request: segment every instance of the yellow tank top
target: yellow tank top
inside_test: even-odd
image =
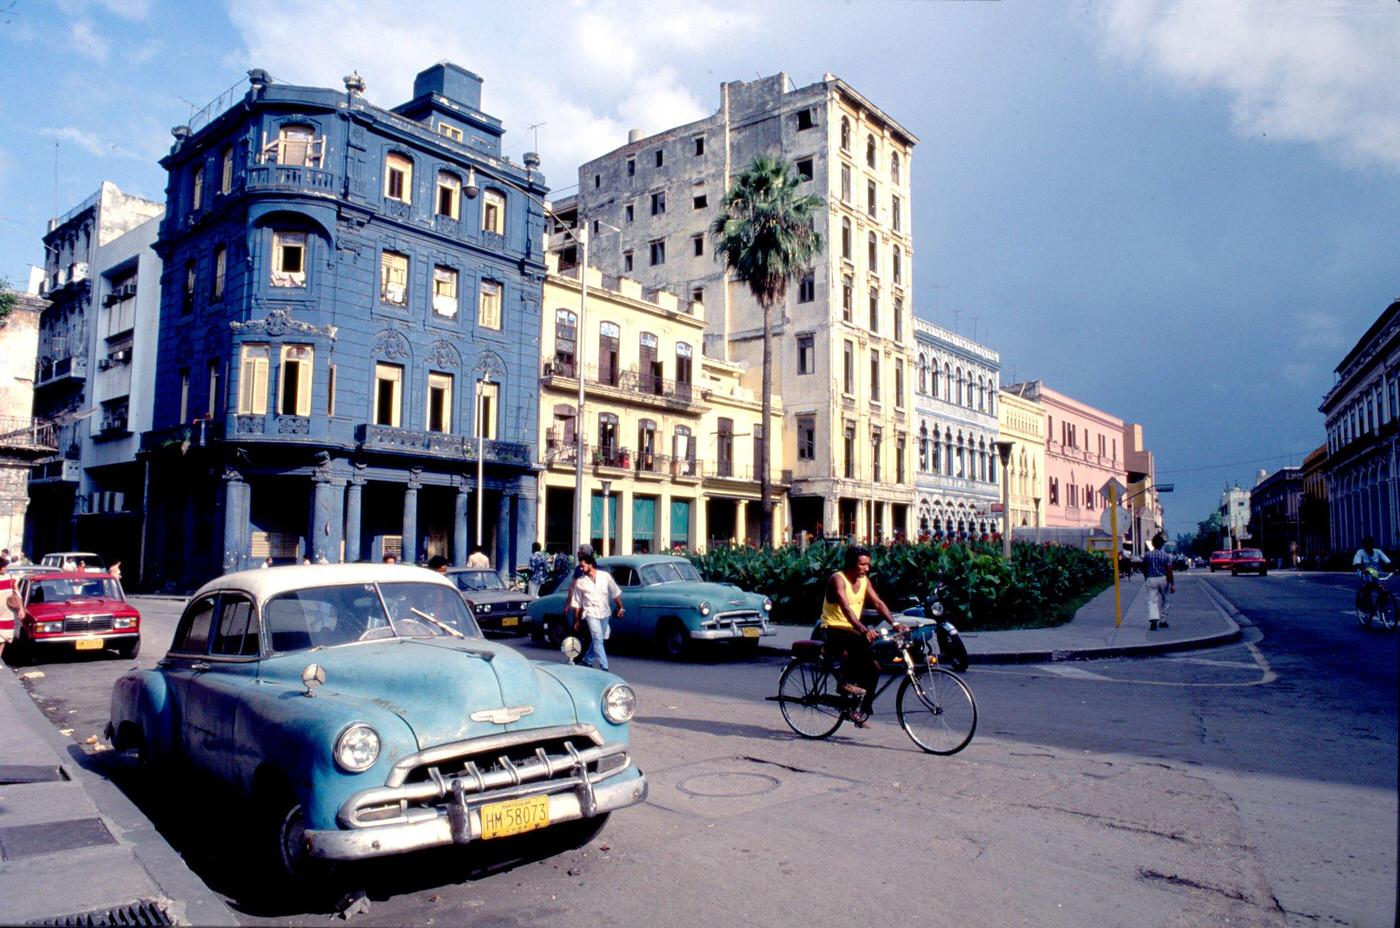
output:
[[[861,577],[853,586],[843,573],[838,573],[839,582],[844,583],[846,588],[847,600],[857,616],[862,613],[868,585],[868,577]],[[821,619],[823,627],[830,628],[854,629],[840,604],[826,601],[824,597]]]

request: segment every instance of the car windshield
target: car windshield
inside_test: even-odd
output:
[[[453,573],[448,576],[454,580],[459,589],[470,592],[489,590],[497,591],[506,589],[498,574],[490,570],[475,570]]]
[[[694,565],[687,561],[666,562],[642,565],[638,570],[644,585],[684,581],[700,581],[701,577]]]
[[[30,605],[46,603],[57,603],[83,599],[122,599],[121,587],[116,580],[110,578],[86,579],[55,578],[38,581],[32,584],[28,599]]]
[[[1258,549],[1241,549],[1237,552],[1236,557],[1241,558],[1248,558],[1253,559],[1262,557],[1262,552]]]
[[[457,592],[438,583],[405,582],[397,583],[337,585],[293,590],[271,598],[263,609],[273,651],[286,652],[334,646],[358,641],[397,637],[482,637],[480,632]]]

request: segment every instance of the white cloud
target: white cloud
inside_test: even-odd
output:
[[[1323,312],[1307,312],[1293,314],[1294,325],[1293,329],[1295,346],[1306,352],[1332,354],[1345,351],[1351,347],[1355,333],[1344,328],[1341,320],[1332,314]]]
[[[1234,126],[1240,135],[1315,144],[1343,163],[1359,166],[1377,165],[1400,171],[1400,82],[1394,79],[1395,62],[1400,60],[1400,19],[1391,5],[1359,2],[1282,4],[1268,0],[1113,0],[1100,9],[1100,23],[1108,52],[1123,61],[1142,65],[1186,89],[1198,92],[1221,92],[1229,99]]]
[[[144,162],[150,160],[148,155],[136,152],[87,130],[71,126],[56,128],[41,128],[38,134],[74,145],[91,156],[100,158],[113,157],[131,159]]]
[[[104,64],[108,61],[108,41],[98,33],[92,21],[85,19],[77,19],[72,22],[70,29],[70,40],[73,47],[78,53],[99,63]]]

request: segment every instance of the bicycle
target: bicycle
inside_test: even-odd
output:
[[[1355,611],[1359,624],[1365,628],[1369,628],[1373,621],[1385,630],[1394,631],[1397,627],[1397,606],[1395,597],[1383,584],[1395,574],[1368,571],[1365,581],[1357,592],[1355,600]]]
[[[958,675],[938,665],[938,657],[929,639],[937,633],[932,625],[892,634],[883,628],[874,648],[895,650],[904,675],[890,675],[876,688],[876,699],[898,679],[902,679],[896,698],[896,712],[900,725],[913,742],[927,753],[946,756],[958,753],[971,741],[977,725],[977,710],[972,691]],[[838,667],[826,654],[822,641],[795,641],[792,656],[780,675],[777,696],[769,698],[778,702],[786,723],[799,737],[822,740],[832,735],[860,705],[861,697],[838,692]]]

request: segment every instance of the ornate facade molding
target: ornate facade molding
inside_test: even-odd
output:
[[[259,334],[277,338],[290,333],[309,335],[335,341],[338,331],[336,326],[317,326],[294,319],[289,308],[273,309],[263,319],[229,322],[230,330],[235,334]]]

